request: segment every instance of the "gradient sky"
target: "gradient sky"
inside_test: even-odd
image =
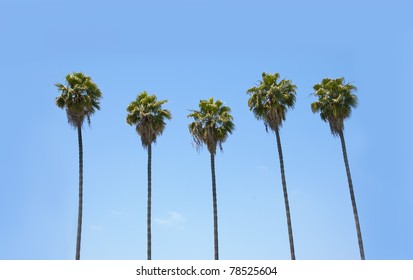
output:
[[[264,1],[177,0],[173,1],[18,0],[0,2],[0,83],[1,103],[0,118],[2,133],[0,141],[0,259],[75,259],[78,189],[78,147],[76,131],[68,125],[65,112],[53,103],[58,93],[54,84],[64,81],[65,74],[80,70],[90,76],[102,91],[101,110],[92,116],[91,127],[84,125],[84,210],[81,259],[146,259],[146,172],[147,156],[134,129],[125,123],[126,107],[143,90],[169,101],[164,105],[174,115],[153,150],[153,200],[152,259],[213,259],[213,230],[210,164],[207,148],[196,152],[187,128],[189,110],[197,108],[199,100],[214,97],[232,108],[236,129],[216,156],[220,253],[221,259],[289,259],[290,255],[275,133],[267,133],[262,122],[256,120],[247,107],[247,89],[257,84],[262,72],[277,73],[297,84],[297,101],[294,110],[289,111],[281,132],[297,259],[359,259],[359,254],[354,221],[339,138],[331,136],[328,125],[311,112],[310,105],[315,99],[312,87],[326,77],[343,77],[358,88],[359,106],[345,123],[345,135],[367,259],[413,259],[413,159],[411,118],[413,63],[413,4],[409,1]]]

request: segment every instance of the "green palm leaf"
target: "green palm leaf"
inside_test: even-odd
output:
[[[296,99],[296,86],[289,80],[279,80],[280,75],[278,73],[272,74],[262,73],[262,80],[259,85],[248,89],[247,92],[250,96],[248,103],[249,108],[254,114],[257,119],[264,121],[265,126],[268,132],[268,127],[274,131],[278,129],[286,119],[286,113],[288,109],[294,107]]]
[[[311,106],[313,113],[319,112],[322,120],[329,123],[331,132],[334,136],[338,136],[339,132],[344,130],[344,120],[350,117],[352,108],[356,108],[358,103],[357,96],[352,93],[358,89],[353,85],[344,83],[344,78],[340,78],[334,79],[326,78],[312,88],[315,90],[314,95],[319,99],[311,104]]]
[[[194,121],[189,124],[189,130],[198,149],[203,145],[206,145],[211,154],[215,154],[217,145],[218,145],[222,151],[222,145],[233,131],[235,127],[233,122],[233,118],[231,115],[231,109],[228,107],[223,105],[222,101],[218,100],[214,102],[213,98],[206,100],[201,100],[199,104],[199,110],[194,110],[187,116],[193,118]]]
[[[151,144],[156,142],[157,137],[162,134],[164,130],[166,125],[165,121],[166,119],[170,120],[172,117],[171,112],[167,110],[162,108],[162,105],[168,101],[166,100],[157,101],[156,95],[148,95],[147,91],[142,91],[137,97],[135,101],[131,102],[127,108],[128,113],[126,119],[127,124],[136,126],[136,130],[139,136],[141,137],[142,145],[146,148]]]
[[[61,94],[56,98],[55,102],[58,107],[62,109],[66,108],[67,115],[69,124],[75,127],[82,126],[85,117],[90,125],[90,118],[95,112],[95,111],[100,109],[99,102],[102,96],[101,92],[97,86],[88,75],[87,76],[80,72],[75,72],[66,76],[66,85],[56,83],[55,85]]]

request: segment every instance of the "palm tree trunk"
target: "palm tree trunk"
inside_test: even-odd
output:
[[[76,260],[80,260],[81,237],[82,225],[83,200],[83,149],[82,138],[81,125],[78,125],[77,129],[78,133],[79,156],[79,194],[78,215],[78,220],[77,233],[76,254]]]
[[[152,155],[151,144],[149,144],[148,149],[148,165],[147,169],[148,173],[148,188],[147,209],[147,259],[151,261],[151,191],[152,193],[151,186],[151,167]]]
[[[287,189],[285,175],[284,167],[283,156],[279,131],[278,127],[275,131],[277,141],[278,151],[280,163],[281,174],[283,190],[287,221],[289,238],[290,248],[291,259],[295,261],[295,252],[294,245],[292,228],[291,221],[289,203]]]
[[[363,244],[358,214],[355,198],[353,187],[350,170],[347,155],[345,142],[344,135],[342,129],[341,131],[340,129],[339,134],[341,140],[343,156],[345,164],[347,175],[350,193],[353,210],[354,217],[356,226],[358,241],[360,253],[361,260],[365,260],[365,257]]]
[[[219,260],[218,241],[218,224],[217,203],[216,183],[215,174],[215,157],[213,153],[211,153],[211,164],[212,184],[213,204],[214,227],[214,250],[215,260]]]

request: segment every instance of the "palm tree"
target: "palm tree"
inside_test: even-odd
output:
[[[55,84],[61,94],[55,99],[55,103],[59,108],[64,109],[65,107],[69,125],[70,125],[77,129],[78,133],[79,157],[79,194],[78,217],[76,252],[76,260],[80,260],[81,238],[82,225],[83,203],[83,154],[82,131],[82,126],[85,119],[86,118],[90,126],[90,118],[96,110],[100,110],[99,101],[102,95],[100,90],[90,77],[78,72],[66,75],[66,83],[65,85],[58,83]]]
[[[217,200],[215,170],[215,157],[217,145],[218,145],[222,152],[222,144],[226,141],[228,134],[232,134],[234,129],[233,118],[230,113],[231,111],[229,107],[223,105],[223,102],[219,100],[213,101],[215,99],[211,98],[207,100],[200,100],[199,105],[199,110],[194,110],[187,116],[193,118],[194,121],[189,124],[189,131],[198,149],[205,144],[210,152],[211,164],[212,185],[213,203],[214,229],[214,250],[215,260],[219,260],[218,243],[218,223]]]
[[[149,95],[146,91],[139,93],[135,101],[131,102],[127,108],[128,113],[126,119],[127,124],[136,126],[136,130],[141,139],[142,145],[148,152],[148,164],[147,168],[148,178],[147,216],[147,259],[152,260],[151,245],[151,197],[152,193],[151,182],[152,143],[156,143],[157,137],[162,134],[166,126],[165,119],[170,120],[172,117],[170,111],[162,108],[162,105],[168,101],[166,100],[157,101],[157,97],[154,95]]]
[[[315,94],[318,98],[318,101],[312,103],[311,106],[313,113],[320,112],[320,116],[322,120],[329,123],[331,132],[335,136],[339,136],[341,141],[343,156],[345,164],[350,194],[353,210],[357,233],[360,254],[361,260],[365,259],[362,237],[355,198],[346,148],[344,136],[344,120],[349,117],[350,117],[352,108],[357,108],[357,96],[352,93],[358,89],[353,85],[344,83],[344,78],[340,78],[334,79],[326,78],[314,86]]]
[[[289,205],[286,183],[283,156],[279,130],[286,118],[286,113],[289,108],[293,108],[296,100],[296,86],[289,80],[279,80],[280,76],[278,73],[272,74],[262,73],[262,81],[260,81],[259,85],[248,89],[247,92],[250,96],[248,103],[249,108],[254,114],[256,118],[263,121],[267,132],[268,132],[268,128],[275,132],[277,142],[280,165],[283,190],[287,221],[289,238],[291,259],[295,261],[295,253]]]

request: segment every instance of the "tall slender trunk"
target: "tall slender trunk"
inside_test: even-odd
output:
[[[151,167],[152,155],[151,144],[149,144],[148,149],[148,165],[147,169],[148,173],[148,188],[147,209],[147,259],[151,261],[151,192],[152,194],[151,185]]]
[[[291,221],[289,203],[287,189],[285,175],[284,167],[283,156],[280,137],[278,127],[275,131],[277,142],[278,150],[280,165],[282,182],[284,198],[286,213],[287,222],[288,228],[289,241],[290,245],[290,249],[291,259],[295,261],[295,252],[294,245],[292,228]]]
[[[78,215],[77,237],[76,248],[76,260],[80,260],[81,239],[82,225],[83,200],[83,151],[82,136],[81,125],[78,125],[77,128],[78,134],[79,156],[79,194]]]
[[[341,140],[343,156],[345,164],[348,181],[350,194],[353,210],[354,217],[356,226],[358,241],[359,246],[360,256],[362,260],[365,260],[365,257],[363,244],[361,231],[360,226],[355,198],[352,181],[351,176],[350,169],[347,156],[345,141],[343,132],[341,129],[338,134],[339,134]]]
[[[214,254],[215,260],[219,260],[218,241],[218,224],[217,203],[216,183],[215,174],[215,157],[213,153],[211,153],[211,164],[212,184],[213,204],[214,227]]]

